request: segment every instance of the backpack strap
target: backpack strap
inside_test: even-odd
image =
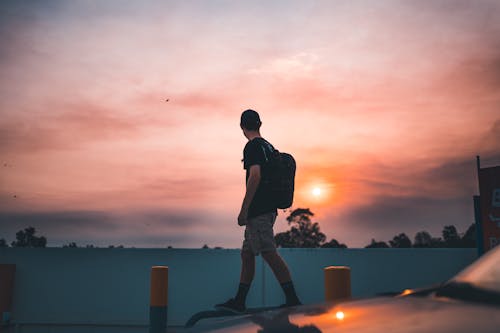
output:
[[[263,152],[265,157],[265,161],[267,162],[269,161],[268,154],[266,152],[266,148],[265,150],[264,145],[266,146],[271,153],[275,151],[275,148],[269,142],[264,139],[258,141],[261,141],[261,148]]]

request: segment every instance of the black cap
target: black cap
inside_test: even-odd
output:
[[[240,126],[243,127],[248,130],[257,130],[260,128],[261,124],[260,118],[258,113],[254,110],[248,109],[243,112],[241,116]]]

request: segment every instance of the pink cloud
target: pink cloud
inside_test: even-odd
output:
[[[394,231],[398,214],[390,215],[395,206],[417,210],[439,207],[441,201],[446,212],[469,207],[467,202],[456,199],[473,190],[468,161],[479,153],[494,161],[498,153],[499,60],[497,2],[481,1],[472,4],[441,1],[437,3],[308,3],[291,1],[285,8],[276,2],[263,7],[248,3],[217,7],[210,3],[148,4],[123,4],[103,3],[91,7],[83,3],[54,5],[49,11],[42,6],[10,5],[1,17],[0,34],[7,42],[0,52],[0,114],[0,151],[11,168],[1,170],[0,208],[4,210],[90,210],[114,212],[126,208],[138,210],[198,206],[203,211],[217,212],[228,219],[239,209],[245,176],[240,161],[245,141],[238,126],[241,110],[254,107],[263,118],[262,134],[280,149],[294,154],[298,160],[297,204],[311,207],[332,233],[337,222],[345,236],[355,238],[358,231],[374,231],[366,221],[349,230],[349,220],[376,214],[376,224]],[[331,191],[323,201],[310,198],[310,187],[317,183]],[[382,217],[385,213],[394,218],[385,225]],[[424,213],[420,219],[439,222]],[[225,221],[220,221],[219,228],[226,228]],[[439,218],[457,216],[446,213]],[[385,198],[395,205],[384,204]]]

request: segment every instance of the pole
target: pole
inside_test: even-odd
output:
[[[474,204],[474,213],[476,229],[476,242],[478,253],[478,257],[484,254],[484,243],[482,225],[481,215],[480,204],[480,196],[473,196]]]
[[[325,288],[325,301],[334,301],[338,300],[347,299],[351,297],[351,272],[350,267],[344,266],[330,266],[324,268]]]
[[[12,304],[15,272],[16,270],[16,264],[0,264],[0,324],[8,324],[11,318]]]
[[[479,196],[481,195],[480,190],[480,170],[481,168],[480,157],[478,154],[476,157],[477,174],[478,186],[478,190]]]
[[[480,192],[480,170],[481,168],[480,157],[478,154],[476,157],[477,174],[478,184],[478,191],[479,195],[473,197],[474,203],[474,213],[476,228],[476,239],[478,254],[480,257],[484,252],[484,241],[482,223],[481,209],[480,202],[481,202],[480,197],[481,193]]]
[[[150,301],[150,324],[149,333],[163,333],[166,331],[167,323],[168,295],[168,266],[153,266],[151,269]]]

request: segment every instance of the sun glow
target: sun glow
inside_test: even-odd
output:
[[[312,193],[315,197],[319,197],[322,193],[321,188],[317,187],[315,187],[314,189],[313,187]]]
[[[334,188],[334,184],[323,180],[314,180],[308,182],[304,184],[300,184],[296,187],[302,188],[300,192],[301,199],[307,204],[312,205],[314,204],[317,208],[319,204],[320,205],[327,205],[331,204],[335,193]]]

